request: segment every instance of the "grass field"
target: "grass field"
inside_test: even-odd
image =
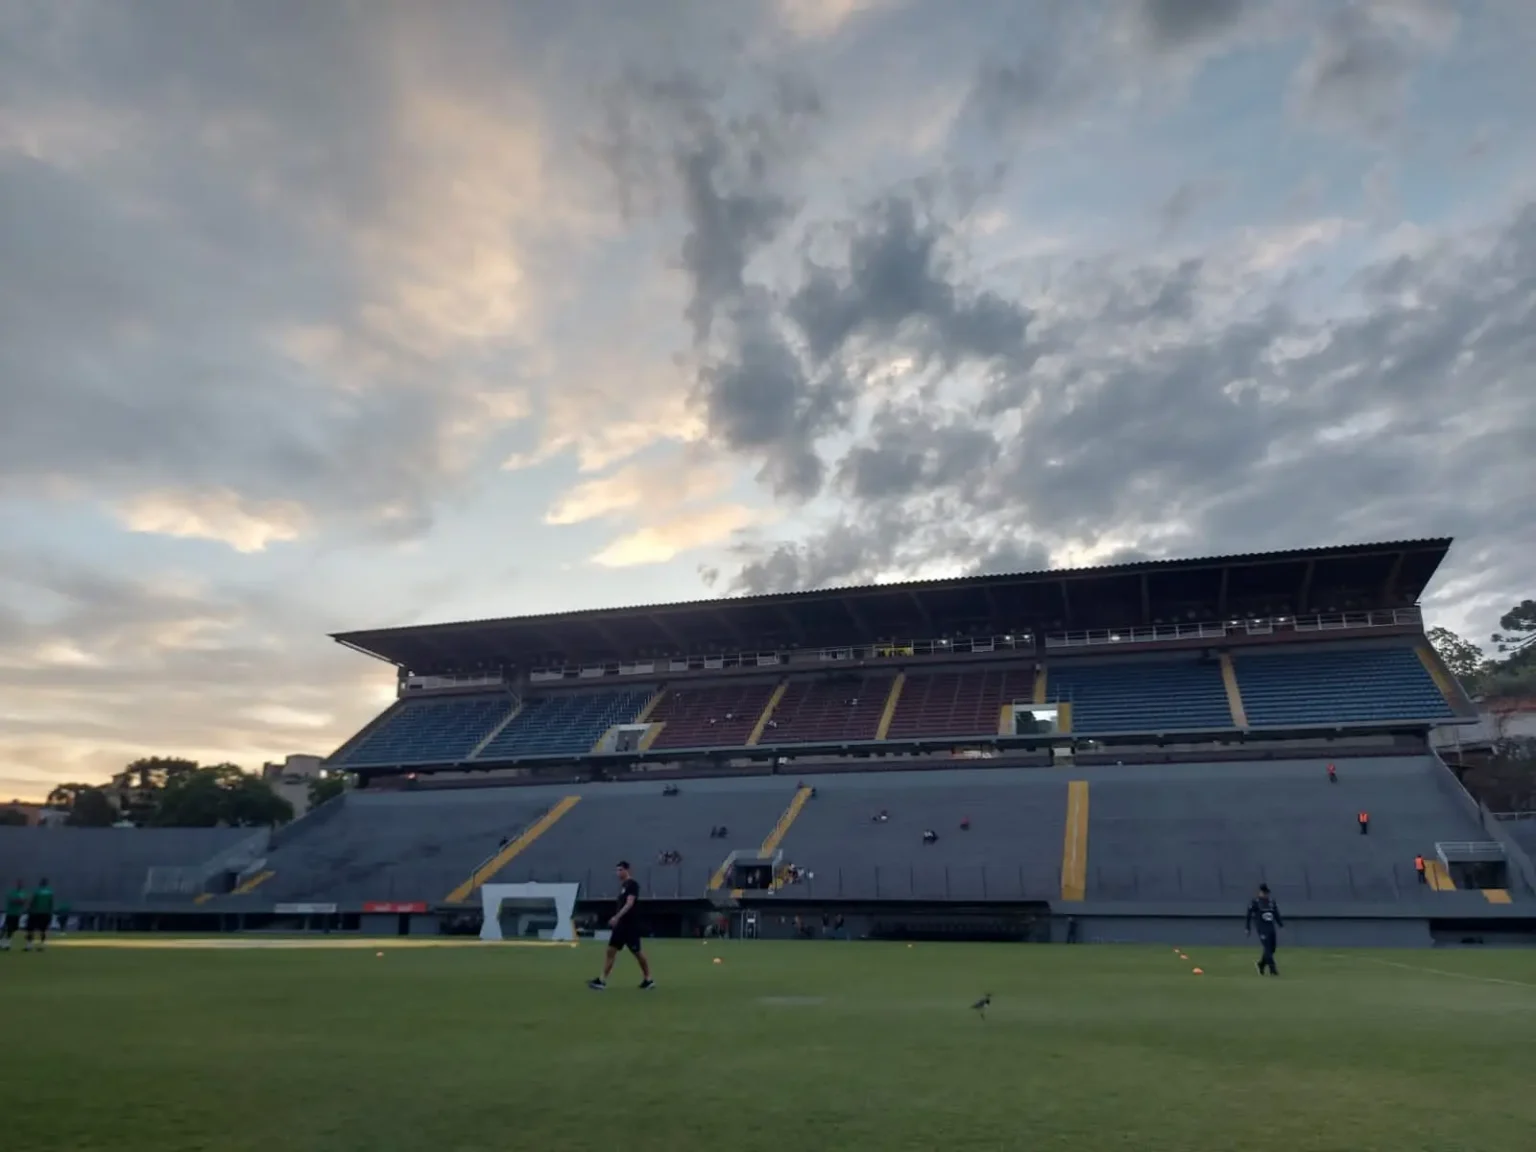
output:
[[[1259,979],[1250,952],[1094,947],[654,942],[659,990],[642,994],[626,957],[606,994],[586,991],[599,949],[471,946],[364,949],[159,950],[92,947],[67,940],[43,955],[0,954],[0,1015],[6,1034],[0,1101],[7,1149],[303,1150],[680,1149],[1061,1149],[1201,1152],[1475,1150],[1530,1147],[1536,1127],[1536,954],[1282,951],[1283,979]],[[996,998],[985,1023],[967,1005],[985,990]]]

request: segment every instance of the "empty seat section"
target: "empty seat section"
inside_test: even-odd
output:
[[[84,901],[135,903],[141,901],[149,867],[196,867],[255,835],[252,829],[183,829],[0,827],[0,874],[8,885],[18,877],[29,884],[47,876],[60,901],[78,908]]]
[[[1484,839],[1476,820],[1451,800],[1434,775],[1444,771],[1427,759],[1384,758],[1340,763],[1341,785],[1328,784],[1324,762],[1088,769],[1091,793],[1087,883],[1089,898],[1116,900],[1222,900],[1237,906],[1262,880],[1284,901],[1352,902],[1413,898],[1419,895],[1411,864],[1415,854],[1430,855],[1436,841]],[[1360,835],[1356,816],[1361,809],[1371,813],[1370,835]]]
[[[996,735],[999,731],[1000,714],[1003,703],[1028,702],[1033,698],[1034,672],[1032,667],[955,672],[909,673],[887,735],[892,740],[930,737]]]
[[[647,898],[676,897],[698,899],[706,892],[711,877],[733,850],[757,848],[794,794],[793,782],[773,779],[746,789],[721,790],[715,781],[682,782],[680,795],[664,796],[659,785],[611,785],[586,790],[584,798],[568,815],[509,864],[500,878],[504,882],[580,882],[585,898],[605,898],[618,892],[614,866],[621,859],[629,860]],[[663,852],[676,852],[681,858],[675,862],[661,863]],[[726,827],[726,838],[711,837],[712,828]]]
[[[440,763],[452,763],[465,759],[486,736],[506,717],[512,706],[511,698],[501,693],[486,695],[408,699],[396,711],[340,755],[339,762],[351,766]]]
[[[767,745],[841,741],[866,741],[875,739],[894,676],[889,674],[867,675],[842,675],[826,678],[791,679],[758,744]]]
[[[1067,790],[1064,781],[1031,771],[962,769],[933,773],[863,773],[810,779],[818,794],[806,803],[781,844],[785,860],[811,874],[796,890],[816,899],[1053,899],[1058,894]],[[923,843],[926,830],[937,833],[936,843]],[[968,819],[971,827],[963,832],[959,824]],[[874,819],[883,810],[887,820]]]
[[[1070,701],[1072,732],[1079,734],[1232,728],[1233,723],[1219,664],[1214,661],[1140,662],[1079,665],[1067,663],[1049,665],[1048,694],[1052,702]]]
[[[775,680],[749,682],[690,685],[669,690],[649,718],[665,724],[652,746],[652,750],[706,747],[742,747],[755,727],[776,686]]]
[[[491,789],[347,793],[340,811],[314,830],[299,829],[269,855],[264,866],[275,874],[250,897],[226,897],[208,906],[212,910],[276,902],[319,900],[342,902],[397,900],[439,902],[506,842],[514,839],[555,804],[564,790],[509,788]]]
[[[654,688],[643,686],[620,690],[570,691],[526,698],[521,711],[481,749],[476,760],[486,760],[544,755],[569,755],[589,752],[610,727],[632,721],[654,694]]]
[[[1251,727],[1450,719],[1455,714],[1412,648],[1397,646],[1264,655],[1241,654],[1234,657],[1234,669]]]

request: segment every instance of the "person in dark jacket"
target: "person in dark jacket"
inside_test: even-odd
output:
[[[1278,976],[1275,955],[1277,944],[1277,930],[1284,926],[1277,904],[1272,898],[1267,884],[1260,884],[1257,894],[1248,907],[1245,923],[1245,931],[1250,935],[1257,929],[1262,949],[1261,957],[1256,963],[1256,969],[1260,975],[1268,974]]]

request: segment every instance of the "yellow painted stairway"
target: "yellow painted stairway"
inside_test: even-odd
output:
[[[1416,647],[1416,653],[1425,669],[1446,701],[1447,705],[1456,710],[1456,702],[1461,695],[1454,679],[1438,657],[1428,645],[1424,644]]]
[[[570,811],[580,800],[580,796],[568,796],[563,798],[552,808],[478,868],[460,885],[445,897],[445,903],[456,904],[465,902],[484,884],[491,879],[516,857],[530,846]]]
[[[798,788],[791,801],[759,848],[759,856],[769,857],[776,852],[810,797],[812,790],[809,786]],[[710,886],[712,890],[720,888],[725,882],[727,864],[723,861],[711,880]],[[777,875],[771,890],[775,890],[782,884],[783,875]],[[743,894],[742,890],[732,890],[732,896],[739,899]]]
[[[1085,899],[1088,843],[1089,789],[1087,780],[1070,781],[1068,787],[1064,833],[1061,878],[1061,900],[1077,902]]]
[[[1425,863],[1426,879],[1429,887],[1435,891],[1456,891],[1456,885],[1445,865],[1439,859],[1427,859]]]
[[[264,870],[249,877],[230,892],[231,895],[238,896],[249,894],[274,876],[276,871]]]

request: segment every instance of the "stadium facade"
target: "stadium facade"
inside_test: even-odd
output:
[[[316,925],[381,934],[474,928],[486,884],[579,884],[578,918],[614,892],[613,861],[634,861],[657,932],[1025,939],[1228,941],[1251,889],[1266,881],[1286,908],[1294,942],[1404,944],[1536,940],[1536,873],[1524,848],[1468,794],[1430,746],[1433,728],[1476,722],[1472,706],[1427,642],[1417,602],[1452,542],[1438,539],[912,583],[336,634],[336,641],[396,667],[399,698],[330,757],[358,786],[278,832],[0,829],[0,869],[53,875],[79,912],[104,924],[224,928]],[[509,902],[500,919],[507,933],[548,930],[547,912]]]

